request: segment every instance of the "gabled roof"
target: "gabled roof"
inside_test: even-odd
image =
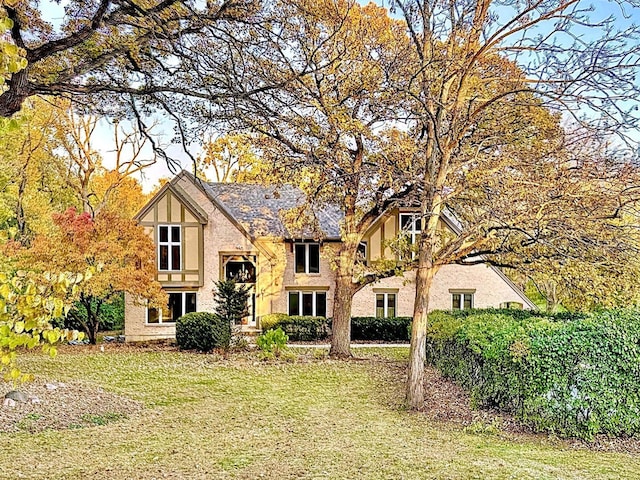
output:
[[[278,187],[241,183],[217,183],[201,181],[188,172],[183,172],[183,176],[188,176],[194,183],[198,185],[211,201],[222,210],[230,218],[236,222],[253,238],[265,236],[274,236],[284,238],[300,238],[301,234],[290,232],[282,221],[282,213],[295,207],[303,205],[305,201],[305,194],[295,186],[283,185]],[[340,236],[340,225],[343,215],[337,206],[329,205],[313,210],[326,240],[338,240]],[[310,234],[301,236],[312,238]]]
[[[134,216],[134,220],[139,221],[152,209],[157,199],[161,198],[166,192],[171,192],[197,220],[199,223],[206,224],[208,220],[207,214],[198,205],[193,202],[188,194],[174,182],[167,182],[139,212]]]

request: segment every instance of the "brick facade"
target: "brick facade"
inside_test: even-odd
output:
[[[256,268],[255,301],[255,312],[258,323],[247,327],[259,326],[259,317],[271,313],[288,313],[288,291],[315,291],[327,292],[327,316],[332,316],[333,308],[334,276],[330,266],[331,242],[321,244],[320,273],[295,273],[293,242],[283,240],[281,236],[251,238],[242,225],[217,204],[187,175],[181,174],[171,182],[203,211],[207,219],[202,226],[203,242],[201,256],[204,274],[199,287],[173,285],[166,291],[196,291],[197,311],[211,311],[214,307],[213,293],[214,283],[223,277],[222,260],[224,256],[237,255],[247,255],[255,259]],[[528,308],[532,307],[521,292],[498,271],[486,265],[465,266],[447,265],[440,270],[435,278],[431,293],[430,309],[450,309],[452,305],[452,292],[461,291],[473,293],[474,308],[497,307],[506,302],[518,302]],[[374,316],[376,296],[379,292],[396,293],[396,316],[412,316],[415,293],[415,274],[408,271],[404,276],[385,279],[365,287],[354,296],[352,310],[354,316]],[[146,319],[146,308],[127,296],[125,308],[125,335],[128,341],[133,341],[176,337],[174,323],[158,324],[147,324]],[[388,230],[389,216],[381,221],[386,222]]]

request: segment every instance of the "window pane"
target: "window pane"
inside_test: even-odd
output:
[[[379,318],[383,318],[384,316],[384,294],[376,294],[376,317]]]
[[[183,311],[182,298],[182,293],[169,293],[169,303],[168,301],[169,309],[169,314],[168,318],[163,318],[164,322],[174,322],[181,316]]]
[[[305,253],[306,249],[304,244],[296,244],[294,248],[295,256],[295,273],[305,273]]]
[[[189,292],[185,293],[185,313],[189,313],[197,311],[196,310],[196,293],[194,292]]]
[[[171,228],[171,241],[176,243],[180,242],[180,227],[178,226],[174,226],[172,227]]]
[[[412,216],[407,214],[401,214],[400,217],[400,226],[402,230],[410,230],[412,226]]]
[[[162,242],[168,242],[168,227],[164,226],[160,226],[162,227],[159,227],[159,241]]]
[[[289,295],[289,310],[288,314],[292,316],[294,315],[298,315],[300,314],[299,305],[299,293],[297,292],[290,292]]]
[[[179,245],[172,245],[171,250],[171,256],[172,254],[171,262],[171,269],[174,270],[180,270],[181,268],[180,247]]]
[[[360,242],[357,249],[357,255],[356,259],[362,261],[366,261],[366,257],[367,243],[365,242]]]
[[[225,278],[228,280],[234,280],[239,283],[255,283],[256,280],[255,269],[254,265],[250,262],[245,262],[229,261],[226,265],[226,274]]]
[[[169,268],[168,247],[167,245],[160,245],[159,250],[159,270],[168,270]]]
[[[313,293],[303,293],[302,296],[302,315],[306,316],[310,316],[313,315]]]
[[[147,311],[147,323],[159,323],[160,319],[160,312],[158,309],[154,308],[148,308]]]
[[[319,273],[320,260],[319,249],[319,244],[308,244],[309,256],[309,268],[308,273]]]
[[[395,317],[396,315],[396,295],[394,294],[388,294],[387,297],[387,317]]]
[[[452,294],[452,308],[455,310],[460,310],[461,308],[461,295],[459,294]]]
[[[326,293],[322,292],[317,292],[316,295],[316,316],[326,317],[326,297],[327,297]]]
[[[464,294],[464,309],[471,309],[472,307],[472,294]]]

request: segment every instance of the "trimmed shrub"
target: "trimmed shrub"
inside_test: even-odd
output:
[[[278,323],[289,318],[288,314],[282,313],[274,313],[265,315],[260,318],[260,326],[264,332],[276,328],[277,328]]]
[[[351,320],[351,340],[372,341],[408,341],[410,338],[410,329],[412,317],[391,317],[387,318],[367,317],[353,317]]]
[[[181,349],[191,350],[192,349],[208,352],[215,348],[225,348],[229,347],[231,336],[231,328],[230,323],[219,316],[209,312],[194,312],[188,313],[181,317],[176,321],[176,342]]]
[[[477,310],[466,314],[430,313],[430,329],[427,341],[427,359],[445,375],[455,380],[470,391],[473,401],[479,405],[496,407],[511,412],[518,418],[535,429],[588,440],[600,433],[616,436],[632,436],[640,432],[640,312],[627,310],[606,311],[572,317],[564,314],[560,317],[517,313],[510,311],[487,311]]]
[[[313,341],[326,339],[329,335],[330,328],[327,319],[323,317],[303,316],[290,316],[282,314],[273,314],[262,317],[261,324],[264,332],[281,328],[291,341]],[[265,327],[265,319],[267,316],[267,322]]]

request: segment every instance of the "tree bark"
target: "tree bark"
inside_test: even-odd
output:
[[[416,275],[416,291],[410,348],[407,388],[406,397],[409,408],[413,410],[418,410],[422,408],[424,404],[424,377],[426,354],[426,332],[428,324],[428,311],[430,290],[435,272],[435,268],[429,265],[425,265],[418,268]]]
[[[337,272],[336,279],[336,287],[334,295],[334,304],[332,330],[332,339],[330,351],[330,356],[335,357],[351,357],[350,344],[351,318],[351,311],[353,296],[352,275]]]
[[[11,75],[10,85],[8,89],[3,92],[0,96],[0,117],[9,118],[14,114],[20,111],[22,104],[28,97],[32,95],[32,92],[28,82],[28,76],[29,66],[24,69]]]

